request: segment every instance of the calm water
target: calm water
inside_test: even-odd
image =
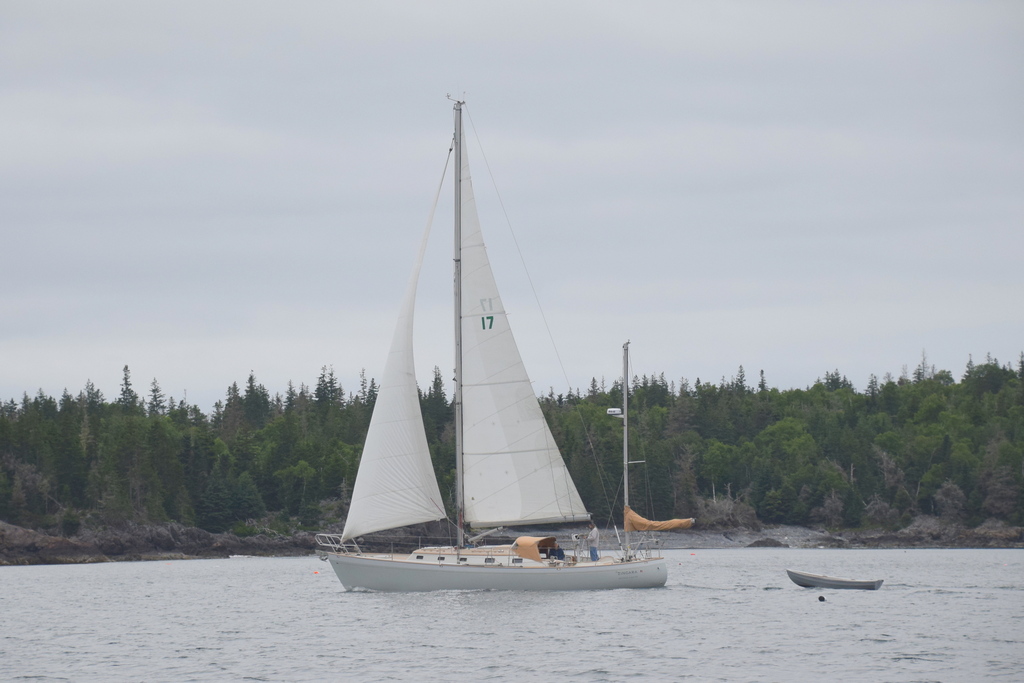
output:
[[[566,678],[580,681],[638,679],[667,680],[785,681],[803,680],[926,681],[1024,680],[1024,550],[862,550],[732,549],[667,551],[671,566],[666,589],[552,593],[448,592],[425,594],[344,593],[329,566],[315,558],[243,559],[0,568],[0,680],[149,681],[226,680],[454,680]],[[880,591],[827,591],[798,588],[785,577],[785,567],[855,578],[885,578]]]

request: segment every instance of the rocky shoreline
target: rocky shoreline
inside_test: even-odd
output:
[[[82,531],[73,538],[54,536],[0,522],[0,565],[66,564],[117,561],[224,558],[234,555],[267,556],[301,556],[316,552],[315,534],[298,531],[290,536],[261,534],[242,538],[230,533],[216,534],[178,524],[138,525]],[[699,549],[763,547],[820,548],[1024,548],[1024,529],[992,521],[973,529],[947,523],[932,517],[921,516],[906,528],[897,530],[847,530],[835,531],[793,526],[777,526],[754,529],[693,530],[661,534],[664,549]],[[363,549],[375,551],[408,551],[419,545],[451,543],[441,525],[423,525],[419,527],[375,534],[370,538],[360,539]],[[549,529],[516,529],[515,535],[554,535],[564,547],[572,547],[571,535],[581,529]],[[511,530],[490,538],[487,543],[511,542]],[[614,548],[614,534],[604,532],[602,546],[610,550]]]
[[[882,549],[941,548],[1024,548],[1024,528],[1010,526],[993,520],[973,529],[959,524],[945,522],[935,517],[919,516],[907,527],[899,530],[867,529],[830,531],[825,529],[783,525],[709,530],[696,528],[678,532],[664,532],[659,535],[664,549],[715,549],[757,547],[820,548],[878,548]],[[540,529],[522,529],[521,533],[528,535],[553,535],[563,547],[572,547],[571,535],[581,529],[544,530]],[[614,534],[602,531],[602,546],[609,549],[616,548]]]
[[[894,549],[931,548],[1024,548],[1024,528],[1008,526],[1002,523],[988,522],[976,528],[968,528],[961,525],[945,523],[933,517],[921,516],[906,528],[895,530],[878,529],[829,531],[825,529],[790,526],[764,527],[758,530],[741,529],[714,531],[698,531],[679,534],[679,544],[671,543],[667,538],[665,547],[685,549],[690,548],[784,547],[799,548],[890,548]]]
[[[0,522],[0,565],[57,564],[152,560],[213,558],[224,558],[235,555],[272,556],[293,556],[311,554],[315,548],[314,533],[300,532],[288,536],[263,534],[241,538],[231,533],[215,534],[199,529],[178,524],[148,525],[135,525],[97,530],[84,530],[72,538],[54,536]]]

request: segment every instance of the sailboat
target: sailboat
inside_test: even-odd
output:
[[[452,547],[422,547],[407,554],[364,552],[357,543],[364,534],[447,518],[432,465],[423,424],[414,369],[412,337],[416,290],[425,248],[425,236],[404,297],[363,450],[343,534],[317,534],[322,559],[328,560],[346,590],[407,591],[456,590],[557,590],[663,587],[667,578],[667,563],[657,552],[629,545],[629,534],[620,554],[592,561],[581,553],[567,556],[552,537],[520,536],[507,545],[479,545],[465,538],[465,526],[490,530],[519,525],[582,523],[590,519],[542,413],[508,323],[484,246],[471,182],[462,121],[464,101],[454,101],[454,213],[455,409],[457,541]]]

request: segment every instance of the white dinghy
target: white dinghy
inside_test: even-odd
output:
[[[881,586],[884,580],[868,580],[848,579],[801,572],[787,569],[787,573],[790,579],[799,586],[811,588],[878,590]]]

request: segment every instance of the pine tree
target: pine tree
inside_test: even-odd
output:
[[[148,413],[150,416],[159,415],[163,415],[166,411],[166,407],[163,394],[156,378],[154,378],[151,384],[149,400],[147,404]]]
[[[196,507],[197,525],[201,528],[212,533],[220,533],[228,530],[233,522],[232,515],[233,500],[231,491],[224,477],[218,473],[210,477]]]
[[[138,394],[133,390],[130,377],[130,371],[128,365],[125,365],[123,369],[123,379],[118,404],[126,414],[130,414],[135,412],[139,402]]]
[[[747,388],[744,367],[740,365],[736,376],[732,384],[733,389],[742,395],[742,394],[746,393]]]
[[[332,408],[340,408],[343,404],[341,388],[336,378],[333,367],[323,366],[314,391],[316,409],[322,419],[326,417]]]
[[[297,393],[295,390],[293,382],[289,379],[285,396],[285,403],[284,407],[286,411],[294,410],[297,399]]]
[[[271,415],[271,404],[268,390],[261,384],[257,384],[254,373],[250,372],[246,386],[246,390],[242,400],[244,416],[249,425],[254,429],[259,429],[266,425]]]
[[[227,441],[233,440],[245,422],[245,412],[240,391],[236,382],[233,382],[228,388],[223,407],[219,412],[219,420],[215,417],[215,422],[220,436]]]
[[[926,352],[922,349],[922,355],[920,364],[915,369],[913,375],[913,383],[918,384],[933,377],[935,373],[935,370],[934,366],[929,366],[928,364]]]
[[[267,512],[262,498],[250,472],[243,472],[236,481],[233,487],[233,496],[232,505],[233,517],[237,520],[244,520],[262,517]]]

